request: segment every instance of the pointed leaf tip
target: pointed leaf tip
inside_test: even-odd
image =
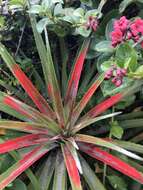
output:
[[[110,166],[115,169],[128,176],[142,184],[143,184],[143,175],[142,173],[138,171],[134,168],[120,159],[99,148],[96,147],[96,146],[88,144],[89,143],[80,143],[79,146],[81,151],[85,152],[86,153],[92,157]]]

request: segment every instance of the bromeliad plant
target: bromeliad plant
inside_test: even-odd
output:
[[[0,54],[2,58],[34,103],[37,108],[30,106],[14,97],[8,95],[3,92],[0,92],[0,110],[9,114],[20,120],[17,121],[7,120],[0,120],[0,128],[14,130],[22,132],[19,137],[5,141],[0,144],[0,153],[2,154],[17,150],[20,159],[6,171],[0,175],[0,190],[4,189],[11,182],[34,163],[45,155],[47,155],[48,159],[45,164],[44,168],[40,175],[42,179],[47,175],[47,179],[42,180],[41,188],[45,190],[48,190],[50,185],[53,184],[53,190],[65,190],[71,186],[73,190],[82,190],[83,186],[81,183],[80,174],[83,176],[90,189],[104,190],[104,187],[79,152],[81,151],[94,158],[104,163],[143,184],[143,174],[138,171],[134,168],[108,152],[99,147],[105,147],[117,151],[137,160],[143,160],[140,156],[126,150],[113,142],[106,139],[95,137],[80,133],[80,131],[94,122],[114,116],[119,113],[106,114],[105,116],[104,112],[118,102],[124,97],[136,91],[143,82],[139,81],[133,86],[122,92],[112,96],[95,106],[85,114],[82,114],[84,109],[91,98],[104,79],[105,75],[104,73],[99,74],[91,86],[78,103],[76,100],[80,77],[90,42],[90,37],[84,40],[83,44],[78,54],[69,78],[66,92],[64,97],[61,97],[61,94],[54,67],[46,27],[44,31],[45,33],[46,47],[41,36],[37,31],[35,17],[31,15],[30,17],[36,43],[41,61],[46,84],[45,90],[47,90],[51,103],[49,104],[39,92],[14,60],[7,50],[5,46],[0,43]],[[67,184],[66,179],[66,169],[70,180],[70,184]],[[23,153],[19,153],[21,149]],[[53,156],[53,151],[55,155]]]

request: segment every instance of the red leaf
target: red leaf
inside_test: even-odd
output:
[[[62,146],[63,153],[65,162],[69,177],[70,177],[70,179],[72,187],[73,190],[79,190],[83,189],[81,187],[80,177],[78,172],[78,168],[76,167],[76,163],[72,155],[66,146]]]
[[[12,67],[12,71],[15,76],[19,81],[22,86],[31,98],[35,104],[39,109],[42,113],[46,114],[50,117],[54,118],[55,116],[52,110],[45,99],[41,96],[37,89],[36,89],[32,83],[21,69],[17,64],[14,64]]]
[[[83,68],[84,60],[85,60],[89,45],[90,41],[89,37],[88,39],[85,40],[77,57],[74,67],[72,71],[71,76],[68,83],[68,86],[65,99],[65,103],[69,105],[71,109],[71,107],[72,107],[76,97],[79,83],[80,78],[82,69]]]
[[[93,118],[101,114],[102,113],[103,113],[108,109],[117,103],[124,97],[123,94],[119,93],[111,97],[100,103],[94,107],[86,114],[82,117],[80,121],[82,121],[88,118]]]
[[[51,120],[51,118],[49,118],[43,114],[41,113],[37,110],[30,106],[29,106],[26,104],[11,96],[9,96],[4,93],[0,93],[0,97],[2,102],[3,103],[7,105],[19,113],[27,117],[27,118],[29,122],[29,118],[31,121],[35,121],[39,123],[42,121],[47,121],[47,122]]]
[[[43,142],[47,142],[48,140],[48,138],[44,138],[44,136],[36,134],[32,134],[30,135],[26,135],[21,137],[17,137],[17,138],[5,141],[5,142],[0,144],[0,154],[8,152],[14,150],[21,148],[26,147],[33,145],[39,144]]]
[[[79,143],[79,146],[80,150],[81,150],[89,155],[94,158],[101,161],[115,169],[128,176],[141,183],[142,185],[143,183],[143,175],[142,173],[138,171],[134,168],[123,161],[112,155],[105,151],[101,150],[101,149],[96,147],[96,146],[88,144],[89,143]]]
[[[72,124],[74,124],[77,119],[82,111],[85,107],[95,92],[101,83],[104,79],[104,74],[103,74],[99,75],[99,76],[87,91],[79,103],[78,103],[73,112],[71,122],[72,120]]]
[[[3,100],[3,103],[9,106],[21,114],[27,117],[31,120],[33,120],[32,115],[28,113],[26,109],[23,109],[21,102],[22,103],[23,102],[18,101],[14,98],[10,96],[5,96]],[[21,107],[20,105],[21,104]]]
[[[2,190],[18,176],[24,171],[28,168],[34,163],[38,160],[44,155],[48,152],[48,149],[41,149],[44,147],[40,146],[35,148],[31,151],[31,152],[27,154],[19,161],[8,169],[7,171],[0,175],[0,190]]]

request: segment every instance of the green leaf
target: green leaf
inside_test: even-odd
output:
[[[135,71],[135,70],[137,66],[137,61],[138,57],[137,53],[134,48],[130,47],[132,46],[127,43],[125,43],[120,45],[119,46],[117,49],[116,54],[116,58],[117,64],[119,67],[129,69],[131,71]]]
[[[127,188],[127,184],[124,180],[123,178],[119,177],[120,176],[110,175],[112,176],[107,176],[108,179],[113,188],[117,190],[129,190]]]
[[[92,6],[93,2],[92,4],[92,0],[80,0],[80,2],[88,6]]]
[[[65,190],[66,188],[66,168],[64,163],[64,159],[62,153],[60,152],[58,152],[56,160],[55,169],[54,179],[53,186],[53,190]]]
[[[143,78],[143,65],[142,65],[138,67],[135,72],[128,73],[130,74],[128,75],[132,77],[139,78],[137,79]]]
[[[88,37],[90,35],[91,31],[92,30],[87,30],[86,27],[82,26],[81,26],[77,28],[76,29],[75,33],[78,34],[79,34],[84,37]]]
[[[135,152],[143,154],[143,145],[137,144],[132,142],[126,141],[116,140],[112,140],[115,144],[119,146],[124,148],[133,152]]]
[[[108,96],[115,95],[115,94],[120,92],[128,88],[133,85],[134,85],[134,81],[136,81],[132,79],[127,77],[124,77],[123,80],[123,82],[121,86],[117,87],[115,87],[115,85],[109,80],[104,81],[101,85],[101,87],[103,94],[105,97]]]
[[[111,41],[105,41],[107,40],[103,41],[102,41],[95,45],[95,50],[99,52],[113,52],[114,50],[114,49],[111,44]]]
[[[33,14],[40,14],[38,13],[42,12],[42,6],[40,5],[34,5],[30,8],[29,12]]]
[[[102,14],[97,10],[99,9],[93,9],[88,11],[87,11],[85,15],[85,17],[87,20],[89,16],[97,17],[97,15]]]
[[[105,188],[98,178],[95,174],[95,173],[90,167],[87,162],[83,159],[84,158],[80,156],[80,159],[82,167],[83,172],[83,176],[88,185],[89,185],[90,189],[91,190],[106,190]]]
[[[136,0],[123,0],[120,4],[119,8],[119,12],[121,13],[125,12],[124,11],[127,7],[129,5],[135,1]]]
[[[62,5],[63,4],[60,3],[56,4],[56,5],[54,9],[54,16],[57,16],[64,15],[64,11],[63,10]]]
[[[41,60],[42,66],[43,71],[45,79],[48,92],[49,95],[52,101],[54,110],[55,110],[57,118],[62,127],[64,125],[64,121],[63,108],[61,96],[59,87],[59,83],[58,83],[55,71],[53,60],[52,58],[50,46],[48,36],[46,29],[45,29],[46,47],[45,46],[44,42],[41,35],[38,32],[36,26],[36,20],[34,16],[30,14],[31,23],[35,39],[35,40],[38,50],[39,55]]]
[[[115,121],[111,123],[111,130],[110,131],[111,135],[112,135],[117,138],[120,139],[121,139],[123,135],[123,131],[124,132],[122,127],[120,127],[119,123],[116,121]]]
[[[111,19],[107,24],[105,32],[105,35],[107,40],[111,40],[111,33],[113,30],[113,22],[114,24],[115,19]]]
[[[21,180],[17,179],[13,182],[12,187],[8,188],[8,190],[27,190],[27,187],[26,186]]]
[[[124,109],[134,103],[134,102],[136,98],[136,96],[135,95],[131,95],[131,96],[126,97],[122,99],[119,103],[115,105],[115,108],[120,109]]]
[[[3,16],[0,16],[0,28],[4,26],[5,22],[5,20]]]
[[[113,67],[113,61],[111,60],[107,61],[106,61],[101,64],[101,69],[102,71],[106,71],[110,69],[111,67],[112,65]]]
[[[48,158],[44,164],[43,163],[42,169],[38,177],[39,178],[39,182],[41,187],[41,190],[49,189],[50,182],[51,182],[54,171],[55,166],[55,162],[56,158],[55,154],[50,154]]]
[[[124,149],[119,146],[116,145],[109,141],[105,140],[101,138],[90,136],[89,135],[77,134],[76,137],[76,141],[81,142],[93,144],[100,146],[101,146],[114,150],[134,159],[136,159],[142,161],[143,159],[143,158],[142,158],[139,156],[131,152]]]
[[[54,23],[47,17],[42,19],[37,23],[37,25],[36,26],[39,33],[42,33],[44,29],[47,25],[50,25]]]
[[[75,9],[75,11],[73,13],[73,15],[79,17],[83,17],[84,16],[84,12],[85,12],[83,8],[79,8]]]
[[[85,120],[82,121],[82,120],[78,122],[76,126],[75,124],[75,126],[72,131],[73,131],[74,134],[78,132],[80,130],[84,128],[89,126],[90,125],[94,123],[102,120],[105,119],[113,117],[121,113],[122,112],[114,112],[116,113],[107,114],[100,116],[90,119],[89,118]]]

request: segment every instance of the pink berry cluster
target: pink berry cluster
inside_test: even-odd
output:
[[[86,24],[86,29],[90,29],[95,32],[97,30],[98,22],[96,17],[90,16],[89,15],[88,20]]]
[[[123,77],[126,75],[127,71],[127,70],[123,68],[119,68],[115,66],[112,67],[108,70],[106,71],[105,75],[105,79],[109,80],[110,78],[113,84],[115,84],[116,87],[118,87],[122,85],[123,81]]]
[[[134,42],[138,42],[143,35],[143,20],[139,18],[138,18],[133,21],[128,20],[125,16],[122,16],[120,19],[115,21],[113,26],[114,30],[111,34],[112,46],[115,47],[122,42],[132,39]],[[141,46],[143,47],[143,42],[141,42]]]

